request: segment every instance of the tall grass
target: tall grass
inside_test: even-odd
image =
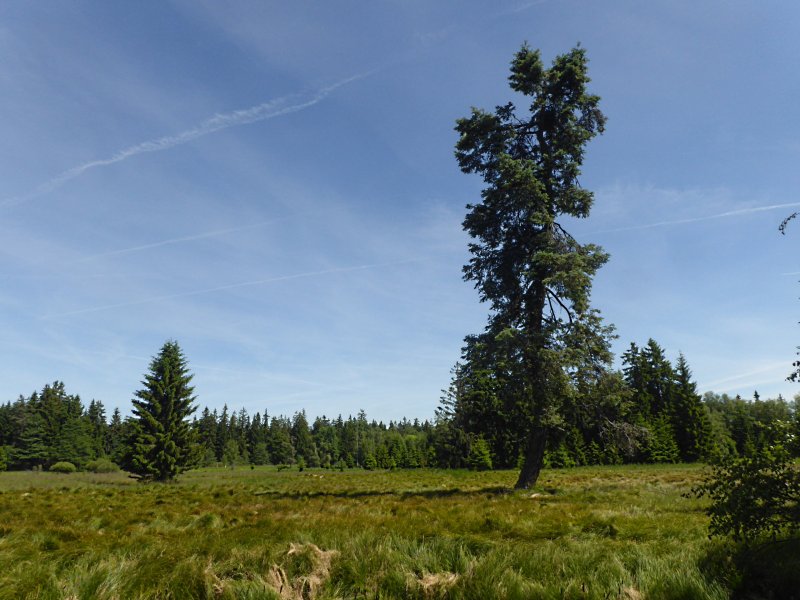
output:
[[[698,466],[626,466],[544,471],[536,491],[510,492],[516,473],[418,470],[391,472],[344,471],[202,470],[185,474],[176,485],[132,484],[121,474],[0,473],[0,598],[306,598],[726,598],[726,590],[698,567],[709,548],[706,517],[699,501],[681,497],[702,475]]]

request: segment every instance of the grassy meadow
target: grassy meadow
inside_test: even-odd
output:
[[[0,472],[0,598],[346,598],[623,598],[727,598],[729,593],[703,567],[719,542],[709,542],[702,502],[682,496],[702,477],[703,467],[686,465],[593,467],[544,471],[535,491],[510,492],[517,473],[422,470],[388,472],[254,469],[189,471],[173,485],[137,484],[122,474]]]

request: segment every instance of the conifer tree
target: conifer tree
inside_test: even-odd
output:
[[[469,455],[467,461],[471,469],[480,471],[492,469],[492,460],[489,446],[485,439],[482,436],[478,436],[472,441]]]
[[[45,421],[39,412],[32,409],[29,405],[25,415],[23,428],[16,445],[11,452],[12,462],[23,468],[33,468],[49,465],[48,459],[51,453],[47,440],[47,431]]]
[[[169,482],[182,472],[197,465],[200,459],[200,446],[197,442],[195,432],[191,430],[188,418],[195,410],[193,393],[195,389],[190,384],[193,375],[189,372],[186,360],[177,342],[168,340],[150,363],[150,369],[142,382],[143,388],[135,393],[133,413],[135,417],[132,435],[132,445],[126,467],[138,479]]]
[[[675,370],[675,379],[673,403],[673,425],[677,444],[679,449],[681,460],[691,462],[709,455],[711,438],[711,423],[707,412],[696,389],[696,383],[691,380],[691,371],[683,354],[679,354],[678,361]]]
[[[125,451],[124,444],[125,437],[124,432],[125,426],[123,422],[119,408],[115,408],[112,414],[111,420],[107,429],[107,433],[105,443],[105,453],[110,457],[112,461],[117,462],[121,461]]]
[[[501,399],[520,442],[523,465],[515,487],[528,488],[537,481],[550,433],[560,425],[563,402],[569,395],[569,373],[589,362],[601,368],[610,360],[607,337],[609,333],[589,304],[592,277],[608,258],[599,246],[579,243],[563,226],[564,218],[587,218],[594,196],[578,182],[586,144],[604,129],[605,118],[599,108],[599,97],[588,92],[588,61],[585,51],[578,47],[556,58],[548,70],[537,51],[524,45],[511,60],[510,88],[522,95],[523,110],[511,102],[497,107],[492,113],[473,108],[471,116],[457,121],[456,157],[462,172],[480,174],[486,184],[480,203],[469,205],[463,227],[473,240],[469,247],[472,257],[464,269],[464,279],[474,282],[482,300],[491,303],[491,314],[484,334],[467,340],[468,345],[478,343],[489,347],[517,389]]]

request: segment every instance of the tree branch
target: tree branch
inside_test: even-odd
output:
[[[572,310],[564,304],[558,296],[549,288],[545,287],[546,294],[548,295],[548,300],[549,302],[551,297],[556,301],[567,314],[570,324],[574,324]]]

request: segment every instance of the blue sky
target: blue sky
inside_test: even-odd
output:
[[[596,279],[592,302],[618,330],[617,352],[653,336],[673,358],[684,352],[702,391],[793,397],[800,389],[785,381],[799,341],[800,222],[781,237],[776,225],[800,205],[799,8],[794,2],[569,1],[507,2],[187,2],[3,3],[0,7],[0,293],[2,402],[59,379],[69,391],[126,411],[150,360],[166,339],[178,339],[191,364],[200,405],[289,414],[304,408],[312,415],[355,414],[361,407],[373,418],[431,417],[466,334],[481,331],[488,310],[461,276],[468,242],[460,227],[466,204],[479,199],[480,179],[460,174],[453,156],[454,122],[473,106],[491,108],[512,98],[506,80],[510,58],[525,39],[548,60],[579,42],[588,50],[593,91],[601,96],[608,131],[589,146],[581,182],[597,196],[591,218],[569,224],[579,240],[601,244],[612,256]]]

